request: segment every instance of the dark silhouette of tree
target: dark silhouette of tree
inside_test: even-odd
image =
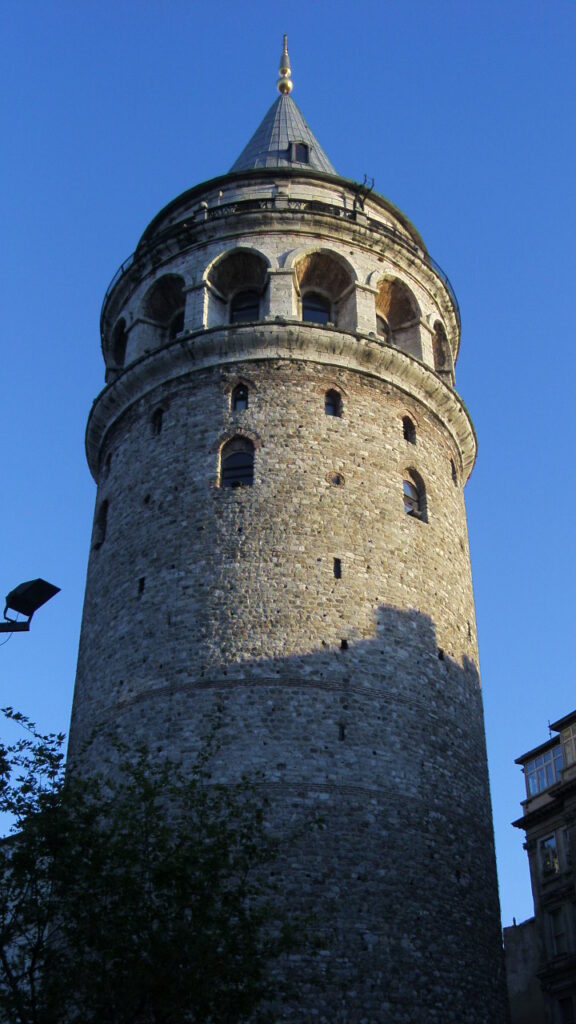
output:
[[[270,990],[268,967],[291,943],[289,931],[272,912],[272,892],[263,893],[262,879],[275,856],[255,790],[245,782],[231,788],[210,784],[207,767],[213,736],[195,766],[187,771],[168,759],[154,760],[145,748],[131,754],[118,749],[118,769],[113,777],[65,777],[62,735],[41,735],[25,717],[7,708],[5,714],[24,728],[21,740],[0,750],[0,807],[9,833],[0,843],[0,1019],[3,1024],[175,1024],[272,1020],[265,1009]]]

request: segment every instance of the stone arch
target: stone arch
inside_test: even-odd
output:
[[[358,275],[348,260],[333,250],[320,248],[292,254],[287,264],[294,269],[299,300],[299,312],[301,317],[307,295],[325,299],[329,305],[329,322],[337,323],[346,318],[346,306],[353,294]],[[315,321],[310,316],[311,322],[325,323],[324,317]]]
[[[377,292],[375,302],[378,334],[392,345],[422,360],[421,315],[420,308],[414,294],[405,282],[396,277],[388,275],[379,279],[376,285]]]
[[[148,290],[142,302],[142,318],[148,329],[146,333],[147,348],[156,348],[173,340],[184,328],[184,316],[186,299],[184,279],[180,275],[172,274],[166,274],[156,280]]]
[[[262,319],[262,302],[267,285],[270,262],[266,256],[258,250],[248,247],[236,247],[221,254],[206,268],[203,278],[207,286],[207,302],[206,321],[207,327],[230,323],[232,319],[239,323]],[[234,316],[234,309],[242,311],[242,306],[246,315]],[[250,300],[243,303],[243,299]]]
[[[251,441],[256,451],[263,446],[262,438],[254,431],[247,428],[243,425],[240,430],[236,427],[231,425],[230,427],[221,433],[209,450],[215,453],[219,453],[229,440],[234,437],[241,436]]]

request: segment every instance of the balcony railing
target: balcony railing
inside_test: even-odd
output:
[[[324,216],[354,223],[360,221],[376,233],[392,241],[394,245],[408,252],[434,270],[444,284],[451,298],[459,325],[460,321],[460,310],[454,290],[448,277],[437,262],[427,252],[395,228],[367,215],[359,206],[350,208],[317,200],[296,199],[284,196],[245,199],[207,207],[200,207],[188,221],[175,223],[156,235],[150,242],[144,244],[123,262],[112,279],[104,297],[103,310],[111,293],[119,282],[130,272],[146,265],[157,266],[191,246],[198,239],[203,225],[208,222],[263,212],[287,213],[301,216],[307,213]]]

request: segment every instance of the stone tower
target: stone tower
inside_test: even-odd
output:
[[[290,905],[315,913],[324,946],[319,962],[291,961],[301,995],[297,1008],[278,1007],[278,1020],[406,1024],[497,1024],[504,1020],[497,891],[463,488],[475,459],[475,432],[453,382],[461,328],[455,294],[411,223],[387,199],[337,174],[293,100],[287,46],[283,46],[278,97],[229,173],[190,189],[157,214],[107,290],[101,317],[106,386],[93,405],[87,429],[87,457],[98,487],[70,741],[71,759],[99,760],[112,727],[126,739],[144,737],[157,753],[193,757],[219,707],[222,745],[213,774],[222,781],[257,772],[267,790],[273,826],[286,834],[320,812],[321,832],[301,830],[283,854],[282,882]]]

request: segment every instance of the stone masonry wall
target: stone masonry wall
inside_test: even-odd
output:
[[[134,342],[130,365],[117,369],[92,410],[86,444],[98,487],[70,740],[70,765],[103,767],[110,757],[111,738],[146,742],[158,756],[193,760],[216,722],[220,742],[210,770],[215,781],[234,782],[247,774],[261,789],[270,826],[282,840],[276,878],[295,922],[313,919],[317,956],[294,954],[279,970],[296,994],[278,999],[277,1021],[355,1024],[502,1024],[506,1021],[496,881],[463,487],[474,460],[475,438],[461,401],[433,369],[368,331],[376,280],[387,272],[402,276],[417,297],[420,320],[428,332],[440,316],[456,353],[459,339],[456,313],[447,289],[424,258],[375,238],[363,224],[302,213],[299,223],[268,207],[265,213],[205,222],[192,247],[152,271],[145,254],[106,297],[106,331],[121,315],[134,330],[154,273],[179,272],[192,299],[187,308],[200,317],[203,274],[219,251],[243,245],[263,253],[276,272],[262,323],[205,329],[197,319],[169,345],[150,351]],[[332,328],[294,322],[291,264],[295,253],[322,249],[344,256],[357,282],[362,323]],[[236,434],[249,438],[255,446],[254,486],[220,487],[220,449]],[[425,521],[405,513],[404,479],[425,484]],[[239,382],[248,388],[248,409],[233,412],[230,393]],[[325,415],[325,394],[333,389],[342,397],[342,416]],[[340,182],[332,199],[352,210],[354,193]],[[254,198],[254,183],[234,181],[234,196]],[[415,444],[404,437],[403,417],[415,425]],[[310,198],[316,186],[301,180],[298,195]],[[178,202],[165,216],[178,226]],[[194,216],[185,195],[180,215]]]
[[[493,906],[494,868],[463,492],[452,473],[453,444],[438,420],[404,394],[369,377],[299,361],[265,361],[203,371],[159,389],[126,413],[107,440],[111,466],[100,483],[98,501],[109,500],[106,539],[91,555],[71,742],[72,755],[94,733],[93,755],[99,762],[111,734],[146,739],[159,754],[193,758],[219,709],[222,746],[214,777],[236,781],[244,773],[265,780],[274,826],[287,832],[321,812],[326,831],[312,831],[287,853],[286,887],[291,904],[304,914],[315,908],[331,968],[330,979],[319,989],[317,965],[296,965],[321,1020],[409,1022],[417,1004],[431,1022],[496,1021],[497,998],[486,997],[486,958],[491,959],[490,984],[498,967],[497,908]],[[231,489],[218,487],[219,446],[234,433],[244,433],[257,443],[254,487]],[[405,515],[401,480],[412,466],[426,483],[428,523]],[[240,380],[249,387],[249,409],[232,414],[229,393]],[[343,395],[343,417],[326,416],[323,396],[332,387]],[[416,426],[416,444],[404,440],[402,418],[409,414]],[[162,433],[152,435],[151,412],[163,407]],[[334,577],[334,558],[341,559],[342,577]],[[308,1021],[309,1010],[285,1019]],[[114,642],[101,622],[113,623]],[[337,487],[329,482],[335,473],[344,479]]]

